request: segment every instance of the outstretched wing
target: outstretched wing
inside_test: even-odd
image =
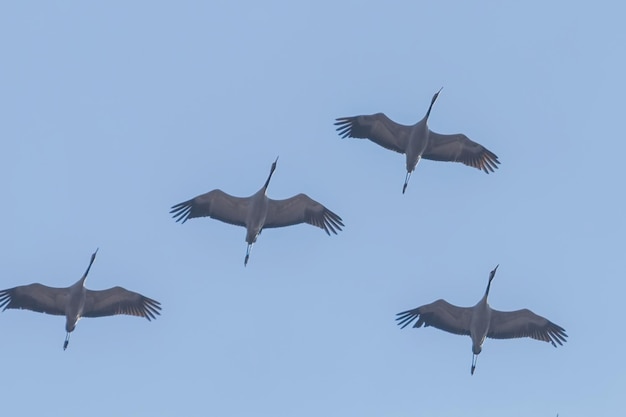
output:
[[[301,193],[293,197],[282,200],[278,200],[268,199],[268,209],[266,219],[263,228],[274,228],[288,226],[303,223],[307,223],[322,228],[328,235],[331,232],[335,234],[344,227],[341,217],[306,195]]]
[[[527,309],[507,312],[492,310],[491,321],[487,337],[498,339],[529,337],[542,341],[549,342],[556,347],[557,342],[560,346],[566,341],[567,335],[564,329],[543,317],[538,315]]]
[[[177,222],[182,221],[182,223],[186,222],[190,218],[205,217],[211,217],[224,222],[245,227],[246,217],[250,199],[231,196],[218,189],[202,194],[192,199],[173,206],[170,211]]]
[[[401,153],[405,153],[411,128],[397,123],[388,118],[384,113],[378,113],[373,115],[362,115],[358,116],[337,118],[334,125],[338,126],[336,130],[342,138],[350,137],[355,138],[366,138],[388,149]]]
[[[462,307],[455,306],[442,299],[440,299],[432,303],[410,310],[398,313],[396,319],[401,328],[404,328],[416,319],[418,321],[412,326],[417,329],[423,325],[426,327],[430,326],[452,333],[460,335],[469,335],[470,331],[471,309]]]
[[[99,291],[87,290],[86,295],[85,304],[82,317],[99,317],[123,314],[144,317],[149,320],[154,319],[160,314],[161,307],[159,302],[144,296],[138,293],[127,290],[118,286],[105,290]]]
[[[55,288],[35,283],[30,285],[20,286],[0,291],[0,308],[4,307],[3,310],[10,309],[25,309],[38,312],[55,315],[65,315],[65,305],[69,292],[67,288]]]
[[[482,170],[486,173],[492,172],[498,168],[499,161],[497,156],[483,146],[471,140],[463,134],[444,135],[429,131],[430,140],[427,147],[422,155],[423,158],[432,160],[441,161],[460,162],[466,165]]]

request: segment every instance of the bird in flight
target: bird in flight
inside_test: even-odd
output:
[[[97,253],[97,249],[92,255],[89,265],[84,274],[76,283],[69,287],[63,288],[50,287],[37,283],[12,288],[0,291],[0,308],[7,309],[24,309],[54,315],[66,316],[66,338],[62,349],[67,349],[71,332],[73,332],[78,321],[83,317],[102,317],[123,314],[143,317],[149,320],[154,319],[160,314],[161,307],[159,302],[118,286],[106,290],[94,291],[85,288],[84,284]]]
[[[432,107],[440,93],[441,89],[433,97],[427,112],[423,119],[411,126],[403,125],[394,122],[383,113],[337,118],[335,123],[336,129],[341,137],[362,138],[368,139],[387,149],[406,155],[406,168],[407,172],[402,192],[405,193],[410,176],[422,158],[438,161],[460,162],[466,165],[482,170],[487,174],[498,168],[499,161],[497,156],[483,146],[471,140],[464,134],[440,134],[430,130],[427,123]]]
[[[470,336],[472,341],[472,348],[473,356],[471,370],[471,375],[475,371],[477,356],[481,351],[485,338],[503,339],[527,337],[551,343],[555,347],[566,342],[567,335],[563,328],[527,309],[505,312],[492,309],[487,301],[491,283],[496,273],[498,266],[491,271],[485,293],[481,300],[473,307],[460,307],[453,305],[442,299],[413,309],[398,313],[396,319],[402,329],[416,320],[414,328],[431,326],[451,333]]]
[[[303,223],[307,223],[322,229],[329,235],[341,231],[344,224],[339,216],[305,194],[300,194],[284,200],[275,200],[267,197],[266,192],[273,173],[276,168],[278,158],[273,163],[268,177],[262,188],[251,196],[243,198],[230,195],[218,189],[213,190],[189,200],[175,205],[171,208],[170,212],[177,221],[183,223],[192,218],[203,217],[210,217],[231,224],[245,227],[247,231],[246,236],[247,248],[243,266],[248,264],[251,249],[263,229],[283,227]]]

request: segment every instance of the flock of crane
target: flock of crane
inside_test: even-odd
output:
[[[261,189],[248,198],[236,197],[216,189],[173,206],[170,212],[176,221],[183,223],[192,218],[209,217],[231,224],[245,227],[247,247],[243,266],[248,263],[252,247],[263,229],[282,227],[303,223],[307,223],[322,229],[329,235],[341,231],[344,225],[342,218],[305,194],[299,194],[285,200],[275,200],[267,197],[266,192],[277,164],[278,158],[273,163],[268,177]],[[399,125],[382,113],[336,118],[337,131],[342,138],[366,138],[383,147],[406,155],[406,175],[402,190],[404,194],[411,175],[422,158],[438,161],[460,162],[488,173],[498,168],[498,157],[492,152],[462,134],[443,135],[429,130],[427,121],[441,88],[433,97],[425,116],[413,126]],[[442,299],[398,314],[396,320],[402,329],[415,321],[413,327],[432,326],[451,333],[471,336],[473,354],[471,372],[475,371],[477,356],[486,337],[500,339],[529,337],[555,345],[565,343],[567,335],[563,328],[527,309],[505,312],[491,309],[487,301],[491,283],[497,271],[498,265],[490,273],[485,294],[474,307],[458,307]],[[123,314],[155,319],[161,309],[159,302],[121,287],[98,291],[85,289],[85,282],[98,250],[92,254],[88,267],[82,277],[70,287],[55,288],[36,283],[0,291],[0,309],[24,309],[66,317],[66,337],[62,348],[67,349],[71,333],[81,317],[99,317]]]

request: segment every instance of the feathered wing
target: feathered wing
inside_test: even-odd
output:
[[[498,168],[499,161],[497,156],[483,146],[471,140],[463,134],[444,135],[429,131],[430,139],[427,146],[422,155],[423,158],[432,160],[441,161],[460,162],[464,164],[481,170],[486,173],[493,172]]]
[[[266,219],[263,228],[274,228],[288,226],[303,223],[307,223],[322,228],[329,236],[331,232],[335,234],[344,227],[341,217],[306,195],[301,193],[293,197],[282,200],[278,200],[268,199],[268,209]]]
[[[410,310],[405,311],[397,314],[396,320],[398,325],[404,328],[416,319],[417,320],[413,327],[418,328],[423,325],[426,327],[430,326],[452,333],[460,335],[470,335],[470,323],[472,311],[471,308],[460,307],[453,305],[442,299],[440,299],[432,303]]]
[[[69,294],[69,288],[55,288],[35,283],[30,285],[20,286],[0,291],[0,308],[4,307],[3,310],[10,309],[25,309],[38,312],[55,315],[65,315],[65,301]]]
[[[355,138],[366,138],[388,149],[401,153],[405,153],[407,148],[409,135],[411,127],[399,124],[391,120],[384,113],[379,113],[372,115],[362,115],[358,116],[337,118],[334,125],[338,126],[336,129],[342,138],[350,137]]]
[[[177,222],[182,221],[182,224],[190,218],[205,217],[211,217],[224,222],[245,227],[245,224],[250,198],[242,198],[229,195],[218,189],[202,194],[192,199],[173,206],[170,211]]]
[[[123,314],[143,317],[149,320],[154,319],[160,314],[161,307],[159,302],[144,296],[138,293],[127,290],[118,286],[105,290],[99,291],[87,290],[86,295],[85,304],[82,317],[99,317]]]
[[[538,315],[527,309],[507,312],[492,310],[491,321],[487,337],[497,339],[501,339],[529,337],[542,341],[548,342],[555,346],[557,342],[560,346],[566,341],[567,335],[564,329],[543,317]]]

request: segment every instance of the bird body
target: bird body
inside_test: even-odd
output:
[[[74,330],[77,323],[80,319],[84,312],[85,302],[87,295],[87,291],[84,284],[86,276],[78,281],[69,288],[66,305],[66,330],[68,334]]]
[[[54,315],[66,316],[66,338],[64,344],[64,351],[68,346],[70,335],[74,330],[78,321],[83,317],[99,317],[123,314],[143,317],[149,320],[155,319],[161,309],[159,302],[118,286],[106,290],[96,291],[85,288],[85,281],[97,254],[97,250],[92,255],[89,265],[83,276],[70,287],[60,288],[50,287],[37,283],[12,288],[0,291],[0,308],[4,307],[3,311],[7,309],[24,309]]]
[[[470,322],[470,336],[472,340],[472,350],[475,355],[479,354],[482,349],[482,345],[488,333],[491,316],[491,309],[487,302],[487,294],[473,307],[473,310]]]
[[[269,203],[266,194],[266,187],[260,190],[251,197],[248,203],[250,207],[247,211],[246,222],[247,231],[246,236],[246,242],[250,245],[256,242],[257,238],[261,231],[266,220],[267,216]]]
[[[322,229],[329,235],[342,230],[343,224],[341,217],[329,210],[321,204],[302,193],[284,200],[275,200],[267,197],[266,192],[273,173],[276,168],[278,157],[272,165],[269,176],[261,189],[251,196],[246,198],[232,196],[218,189],[214,190],[173,206],[170,211],[177,222],[185,223],[189,218],[204,217],[211,217],[230,224],[246,227],[246,237],[247,247],[244,265],[248,262],[251,248],[264,228],[272,228],[283,227],[303,223],[307,223]]]
[[[350,117],[337,118],[335,124],[341,137],[366,138],[386,148],[406,155],[406,168],[407,172],[403,188],[403,194],[407,187],[410,176],[422,158],[439,161],[461,162],[465,164],[482,170],[486,173],[493,172],[499,162],[496,155],[481,145],[472,141],[463,134],[443,135],[430,130],[427,123],[432,107],[440,93],[441,89],[432,97],[431,103],[425,116],[418,122],[411,126],[399,124],[393,121],[383,113]]]
[[[476,365],[477,354],[481,353],[484,340],[488,337],[499,339],[529,337],[550,343],[555,347],[564,343],[567,336],[563,328],[540,316],[527,309],[507,312],[499,311],[491,308],[487,302],[491,283],[496,273],[498,265],[490,273],[488,285],[484,295],[474,307],[460,307],[453,305],[442,299],[413,309],[398,313],[396,319],[402,329],[417,319],[413,327],[432,326],[451,333],[470,336],[472,341],[472,349],[473,355],[471,372],[473,375]]]
[[[406,146],[406,167],[408,173],[414,171],[429,143],[429,139],[427,121],[427,116],[426,116],[411,128],[408,142]]]

